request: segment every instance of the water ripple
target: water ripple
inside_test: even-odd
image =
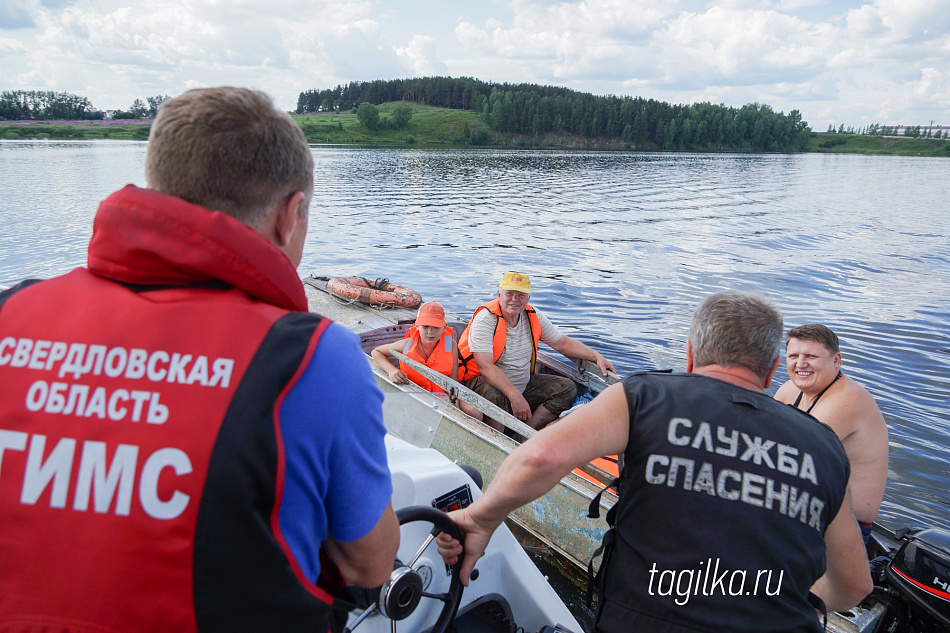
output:
[[[946,457],[950,425],[950,219],[938,184],[946,180],[945,160],[833,155],[772,156],[471,150],[455,151],[314,148],[315,182],[311,227],[300,272],[389,278],[411,286],[463,316],[492,294],[500,273],[512,269],[531,274],[535,290],[531,303],[548,312],[559,326],[613,360],[621,372],[683,366],[685,341],[693,308],[706,294],[726,287],[763,291],[776,297],[790,326],[808,322],[825,322],[841,336],[845,370],[869,389],[881,406],[891,434],[890,479],[881,516],[889,524],[950,524],[950,481]],[[143,143],[0,143],[0,206],[5,229],[0,235],[0,283],[12,283],[25,276],[48,276],[83,263],[95,207],[102,198],[128,182],[142,183]],[[775,382],[788,379],[782,368]]]

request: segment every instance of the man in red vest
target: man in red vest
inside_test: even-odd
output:
[[[536,429],[543,428],[573,405],[576,387],[570,379],[535,372],[538,345],[542,341],[569,358],[593,361],[604,375],[616,368],[601,355],[580,342],[560,332],[540,311],[528,304],[532,287],[528,276],[516,271],[503,274],[495,299],[479,307],[461,336],[458,345],[463,367],[461,378],[469,388]]]
[[[103,201],[95,218],[87,266],[50,280],[28,280],[0,295],[0,631],[340,631],[346,614],[335,599],[343,582],[374,588],[389,578],[399,540],[384,444],[380,393],[354,334],[309,310],[296,268],[301,261],[313,188],[313,160],[302,130],[263,93],[237,88],[193,90],[163,104],[151,129],[146,160],[146,190],[129,185]]]

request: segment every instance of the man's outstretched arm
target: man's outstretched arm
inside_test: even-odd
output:
[[[515,450],[502,464],[486,493],[468,508],[449,514],[465,535],[465,552],[461,573],[465,586],[478,559],[483,553],[494,531],[513,510],[547,493],[558,481],[575,467],[605,454],[619,454],[625,449],[629,433],[629,417],[623,385],[618,384],[610,387],[592,401],[557,423],[546,427]],[[438,540],[439,551],[448,564],[454,564],[462,553],[461,544],[442,533]]]
[[[581,342],[566,335],[562,335],[557,341],[548,344],[554,349],[565,356],[576,359],[588,360],[595,363],[606,378],[608,371],[616,373],[616,370],[613,364],[600,354]]]

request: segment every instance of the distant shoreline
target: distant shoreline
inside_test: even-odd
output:
[[[294,116],[311,144],[344,147],[380,147],[514,149],[547,149],[613,151],[667,152],[659,148],[631,146],[616,139],[589,138],[570,135],[546,135],[528,138],[518,135],[492,133],[486,143],[476,145],[467,142],[458,132],[467,122],[452,121],[451,111],[445,111],[442,118],[450,120],[433,121],[424,116],[413,119],[407,129],[398,131],[386,130],[371,133],[360,126],[352,113],[320,113]],[[780,154],[811,153],[950,157],[950,140],[891,136],[878,136],[830,132],[812,132],[806,149],[801,152],[767,152],[736,148],[709,148],[673,151],[669,153],[735,153]],[[152,119],[121,119],[80,121],[53,120],[47,121],[0,121],[0,140],[147,140]]]

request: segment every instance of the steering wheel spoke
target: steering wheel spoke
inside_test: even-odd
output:
[[[430,533],[429,535],[407,565],[407,567],[415,569],[414,568],[419,559],[441,530],[437,533],[434,528],[433,532],[435,533]]]

